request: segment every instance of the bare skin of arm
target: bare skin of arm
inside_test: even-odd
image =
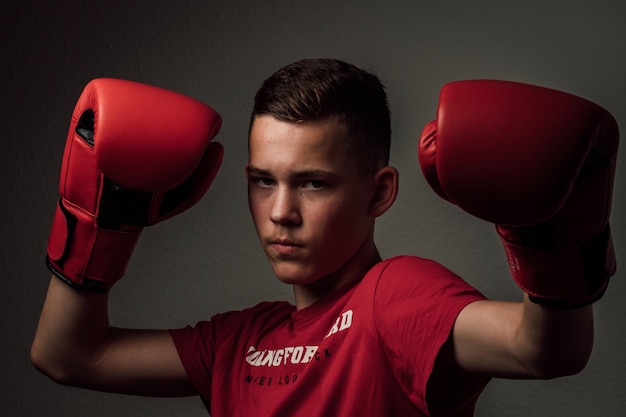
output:
[[[130,330],[110,327],[108,316],[108,295],[97,294],[72,288],[53,276],[51,280],[31,350],[31,359],[35,367],[54,380],[62,384],[103,391],[146,396],[179,396],[196,395],[195,390],[188,379],[170,335],[167,330]]]
[[[52,276],[31,351],[31,360],[37,368],[54,380],[62,384],[109,392],[149,396],[180,396],[197,395],[196,391],[189,381],[168,330],[133,330],[111,327],[108,318],[108,296],[74,289]],[[461,311],[455,323],[450,340],[441,352],[443,359],[451,361],[468,372],[496,377],[548,379],[578,373],[586,366],[593,344],[593,314],[591,306],[570,310],[552,309],[530,302],[526,296],[524,302],[478,301],[470,304]]]
[[[586,365],[592,350],[594,334],[592,306],[568,310],[549,308],[533,303],[525,296],[524,302],[480,301],[470,304],[461,311],[455,323],[452,334],[443,354],[462,368],[470,372],[504,378],[531,378],[548,379],[575,374],[581,371]]]

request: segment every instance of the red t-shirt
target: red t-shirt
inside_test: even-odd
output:
[[[192,327],[170,331],[185,369],[208,407],[212,417],[248,416],[252,417],[279,416],[360,416],[425,416],[429,415],[472,416],[477,398],[488,380],[467,374],[436,360],[439,350],[448,337],[457,315],[465,305],[485,297],[456,275],[436,262],[416,257],[403,256],[386,260],[373,267],[358,283],[299,311],[287,302],[265,302],[245,310],[217,315]]]

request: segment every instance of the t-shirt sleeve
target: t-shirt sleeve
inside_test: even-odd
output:
[[[241,355],[241,352],[236,351],[235,347],[242,347],[241,337],[272,327],[275,321],[281,321],[293,311],[293,307],[285,302],[263,302],[253,307],[240,311],[232,311],[218,314],[205,321],[200,321],[194,326],[187,326],[183,328],[169,330],[182,363],[190,379],[207,406],[210,406],[212,391],[212,381],[220,377],[222,373],[231,371],[229,366],[215,366],[216,362],[221,364],[230,363],[234,360],[234,355]]]
[[[434,261],[415,257],[398,257],[386,263],[380,275],[374,298],[374,314],[377,333],[393,373],[401,387],[413,402],[421,409],[431,411],[432,404],[428,404],[428,399],[440,397],[426,394],[430,378],[437,380],[444,377],[452,379],[445,395],[450,404],[457,404],[461,407],[468,402],[474,401],[487,382],[482,378],[475,378],[458,370],[456,375],[449,368],[435,367],[438,353],[450,334],[456,318],[462,309],[470,303],[485,298],[482,294],[452,272]],[[440,370],[446,375],[432,375]]]
[[[212,319],[212,321],[202,321],[193,326],[188,326],[178,329],[170,329],[169,331],[177,350],[182,363],[192,383],[195,387],[202,398],[206,401],[210,401],[211,395],[211,376],[214,362],[213,359],[215,350],[216,352],[215,323]]]

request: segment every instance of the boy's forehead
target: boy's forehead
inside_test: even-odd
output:
[[[347,151],[346,128],[340,123],[329,120],[317,122],[287,122],[277,119],[272,116],[260,116],[253,122],[249,137],[249,164],[263,168],[269,166],[291,165],[293,167],[299,166],[303,169],[315,169],[334,166],[341,164],[349,164]]]
[[[264,115],[256,117],[252,123],[248,140],[249,148],[252,146],[296,146],[307,147],[307,145],[314,147],[333,147],[337,151],[345,150],[348,142],[348,129],[344,124],[334,119],[327,119],[316,121],[285,121],[270,115]]]

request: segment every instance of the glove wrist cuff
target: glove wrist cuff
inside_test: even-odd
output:
[[[603,231],[583,244],[547,249],[540,249],[523,246],[513,243],[500,233],[513,279],[522,290],[527,293],[533,302],[549,306],[563,308],[576,308],[591,304],[600,299],[604,294],[608,285],[610,276],[614,275],[616,268],[615,255],[609,225]]]
[[[95,218],[82,211],[65,207],[60,199],[55,214],[51,232],[48,242],[46,262],[49,268],[54,274],[65,282],[77,288],[90,289],[97,292],[106,292],[124,275],[126,267],[133,252],[141,232],[140,228],[130,231],[110,230],[99,228]]]

